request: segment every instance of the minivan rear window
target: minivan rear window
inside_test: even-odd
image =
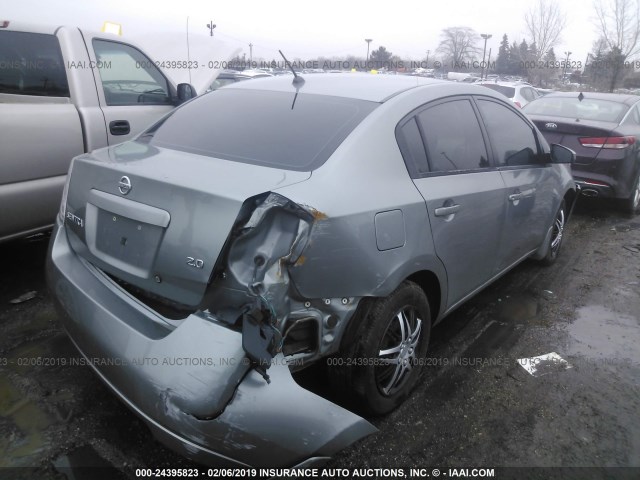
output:
[[[304,85],[301,92],[287,92],[225,88],[213,91],[182,106],[147,131],[140,139],[145,140],[152,136],[149,143],[156,146],[240,162],[296,171],[311,171],[322,165],[356,126],[380,104],[356,99],[302,93]]]

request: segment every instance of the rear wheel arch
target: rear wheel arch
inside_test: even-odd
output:
[[[441,286],[441,282],[437,274],[430,270],[421,270],[411,274],[400,281],[393,290],[397,289],[403,282],[410,281],[418,285],[423,291],[427,298],[431,314],[431,322],[435,324],[439,317],[443,305],[444,305],[442,296],[444,292]],[[355,312],[350,318],[340,341],[340,345],[339,349],[342,350],[353,342],[360,324],[367,316],[372,306],[376,299],[385,297],[379,296],[366,296],[361,299]]]
[[[376,415],[384,414],[396,408],[410,393],[419,379],[423,364],[421,360],[426,356],[432,323],[429,300],[422,287],[413,281],[405,280],[387,296],[363,298],[346,332],[336,357],[327,363],[330,382],[352,409]],[[399,333],[389,334],[390,330],[399,325]]]
[[[424,292],[427,297],[431,313],[432,323],[435,323],[439,316],[443,302],[442,295],[442,290],[440,281],[436,274],[428,270],[422,270],[410,275],[406,280],[416,283]]]

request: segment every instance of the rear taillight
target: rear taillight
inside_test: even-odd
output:
[[[0,28],[8,28],[10,23],[10,22],[5,20],[3,21],[0,20]]]
[[[592,148],[621,149],[623,149],[635,143],[637,139],[633,136],[617,136],[615,137],[587,137],[579,138],[580,143],[583,147]]]
[[[514,103],[518,108],[522,108],[522,104],[521,106],[520,102],[516,101],[514,101]]]
[[[594,186],[598,186],[609,187],[610,185],[604,182],[596,180],[588,179],[584,180],[582,180],[582,182],[588,185]]]

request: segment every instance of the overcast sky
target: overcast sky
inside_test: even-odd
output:
[[[308,1],[292,0],[272,1],[244,0],[219,2],[208,0],[183,0],[168,2],[153,0],[23,0],[17,1],[1,0],[0,19],[51,24],[66,24],[98,31],[105,20],[122,24],[123,35],[137,39],[139,43],[154,42],[154,35],[168,33],[185,33],[188,19],[190,36],[193,42],[204,41],[224,42],[226,47],[242,49],[249,58],[249,43],[253,43],[253,58],[279,59],[278,49],[282,49],[289,59],[357,55],[365,57],[367,48],[365,38],[372,38],[371,50],[381,46],[403,58],[424,59],[428,49],[433,53],[439,45],[441,29],[456,26],[469,26],[477,32],[494,35],[487,43],[487,51],[492,48],[492,60],[496,56],[502,36],[506,32],[511,43],[527,37],[524,16],[535,4],[534,0],[457,0],[441,1],[397,0],[384,6],[363,0],[340,0]],[[567,17],[568,24],[555,51],[559,60],[567,50],[572,51],[571,60],[584,62],[597,35],[594,25],[594,11],[591,0],[557,0]],[[211,19],[217,25],[213,39],[208,38],[207,24]]]

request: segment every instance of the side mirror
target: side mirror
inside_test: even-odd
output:
[[[550,156],[551,156],[552,163],[559,164],[571,164],[575,162],[576,157],[576,153],[572,150],[562,145],[558,144],[552,144]]]
[[[179,105],[195,97],[196,93],[192,85],[188,83],[181,83],[177,85],[177,94],[178,100],[177,104]]]

